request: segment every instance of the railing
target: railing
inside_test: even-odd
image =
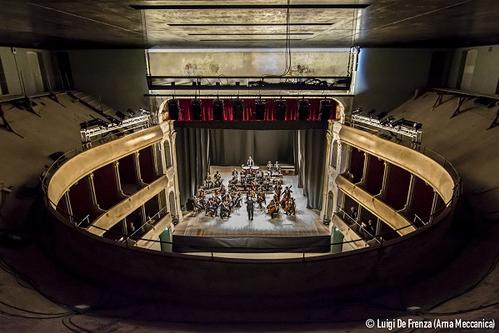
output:
[[[144,224],[129,235],[121,242],[126,242],[130,239],[135,240],[134,236],[140,234],[139,232],[141,232],[145,233],[149,231],[154,228],[157,223],[164,217],[168,215],[167,208],[166,206],[159,211],[147,220]],[[150,229],[146,231],[146,227]]]
[[[379,137],[396,143],[416,151],[428,157],[433,160],[439,164],[447,171],[454,181],[455,185],[453,191],[453,195],[451,199],[447,202],[445,202],[445,206],[453,206],[456,202],[460,195],[462,190],[462,180],[458,172],[455,168],[444,156],[439,153],[420,144],[408,141],[402,140],[395,140],[395,137],[387,137],[381,132],[375,129],[360,125],[351,121],[345,121],[345,125],[365,131],[375,135]],[[432,217],[436,217],[433,214]]]

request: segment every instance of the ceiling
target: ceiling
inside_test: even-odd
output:
[[[186,0],[182,1],[78,0],[52,0],[12,1],[0,0],[0,45],[44,48],[123,48],[172,47],[181,48],[246,47],[282,47],[286,45],[287,0],[213,1]],[[290,0],[292,7],[289,11],[289,21],[290,43],[292,47],[349,47],[356,44],[365,47],[449,47],[494,44],[499,43],[499,0],[342,0],[338,1],[316,0]],[[147,9],[135,9],[136,5],[147,6]],[[180,8],[164,9],[179,5]],[[197,6],[193,10],[187,6]],[[236,8],[232,5],[243,5]]]

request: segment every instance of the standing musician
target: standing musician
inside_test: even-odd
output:
[[[252,167],[254,166],[254,162],[251,155],[250,157],[249,155],[249,157],[246,164],[247,166]]]
[[[253,219],[254,207],[254,203],[253,198],[254,197],[248,196],[246,201],[246,205],[248,216],[248,218],[251,222]]]

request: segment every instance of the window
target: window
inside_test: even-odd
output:
[[[7,87],[7,82],[1,58],[0,59],[0,95],[5,95],[9,94],[8,85]]]

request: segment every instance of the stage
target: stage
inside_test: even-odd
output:
[[[202,212],[197,215],[189,213],[184,217],[183,221],[176,226],[173,235],[173,247],[176,252],[206,251],[235,252],[269,252],[281,250],[277,252],[294,252],[313,251],[320,252],[329,251],[330,235],[329,228],[320,222],[318,211],[306,208],[306,198],[302,193],[302,189],[298,187],[298,176],[283,176],[284,186],[292,185],[293,195],[296,202],[296,216],[287,216],[281,209],[281,214],[273,219],[265,213],[265,208],[260,208],[256,204],[253,222],[248,219],[245,203],[241,208],[234,209],[230,217],[225,219],[207,216]],[[212,175],[218,170],[221,174],[226,186],[234,167],[211,167],[210,171]],[[270,193],[265,196],[268,204],[272,197]]]

